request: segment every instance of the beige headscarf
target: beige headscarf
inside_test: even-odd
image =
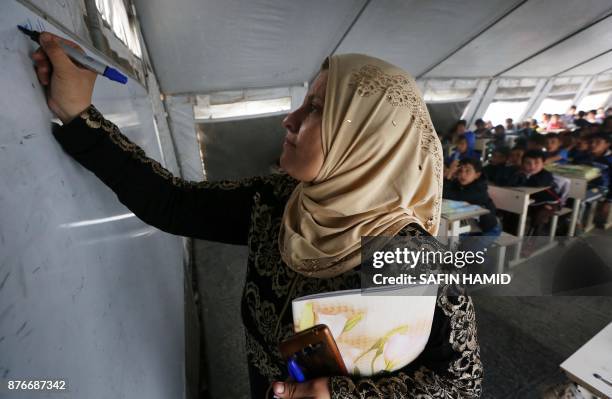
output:
[[[416,222],[433,235],[437,233],[439,223],[442,188],[442,150],[424,102],[414,80],[403,70],[379,59],[359,54],[344,54],[330,56],[327,86],[323,113],[322,142],[325,159],[321,170],[313,182],[299,184],[292,193],[285,209],[279,237],[279,247],[283,261],[296,272],[313,277],[323,278],[336,276],[357,266],[360,261],[360,236],[393,236],[409,223]]]

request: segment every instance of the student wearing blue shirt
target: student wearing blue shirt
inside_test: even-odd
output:
[[[469,147],[467,138],[464,136],[460,136],[457,140],[455,150],[447,158],[445,162],[447,166],[451,164],[455,161],[460,161],[464,159],[479,159],[481,155],[477,151]]]
[[[590,143],[589,141],[589,137],[585,135],[581,136],[580,135],[576,138],[576,142],[573,148],[569,151],[568,156],[569,161],[574,164],[583,164],[588,162],[590,156],[589,147]]]
[[[596,210],[595,223],[598,227],[602,227],[606,222],[609,210],[609,205],[612,200],[612,152],[610,149],[610,137],[607,133],[601,133],[592,134],[590,142],[590,158],[589,163],[593,166],[599,168],[601,172],[601,177],[590,183],[596,186],[601,192],[606,195],[607,201],[598,203]]]
[[[546,156],[545,163],[548,164],[554,163],[559,164],[566,164],[568,161],[568,150],[562,147],[561,138],[558,133],[549,133],[545,136],[546,138]]]
[[[476,136],[473,131],[467,130],[467,124],[466,120],[459,120],[456,125],[455,130],[455,139],[458,139],[460,137],[465,137],[467,141],[469,149],[474,149],[475,147]]]

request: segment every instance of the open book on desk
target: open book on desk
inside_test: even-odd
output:
[[[311,295],[294,299],[292,305],[294,328],[296,333],[318,324],[326,324],[333,336],[349,373],[356,376],[370,376],[382,371],[393,371],[401,368],[413,361],[423,351],[430,335],[437,298],[437,285],[428,286],[371,288],[364,292],[360,289],[330,292]]]

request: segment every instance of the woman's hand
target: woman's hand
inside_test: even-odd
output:
[[[60,42],[84,52],[76,43],[58,37],[45,31],[40,36],[41,46],[31,56],[35,63],[35,67],[38,79],[42,85],[46,87],[47,103],[52,112],[64,123],[68,123],[77,116],[90,105],[95,81],[97,74],[87,69],[79,67],[72,62],[59,44]]]
[[[328,377],[321,377],[303,383],[291,382],[275,382],[273,385],[273,391],[275,396],[279,398],[298,399],[302,398],[317,399],[330,399],[331,395],[328,386]]]

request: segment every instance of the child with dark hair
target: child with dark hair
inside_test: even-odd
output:
[[[530,150],[525,152],[520,170],[511,177],[508,183],[509,186],[546,187],[546,189],[531,196],[534,201],[529,207],[528,213],[531,217],[530,235],[544,235],[546,226],[549,222],[555,211],[558,210],[560,203],[560,197],[554,190],[552,186],[554,181],[552,173],[544,169],[544,164],[545,156],[544,152],[536,150]]]
[[[478,235],[491,236],[499,236],[502,232],[497,220],[495,206],[488,194],[487,180],[483,173],[482,163],[479,160],[466,158],[460,161],[458,169],[454,171],[449,172],[445,177],[443,189],[443,198],[459,201],[465,201],[471,204],[482,206],[491,212],[479,217],[478,225],[483,232]]]
[[[490,133],[490,129],[487,128],[484,120],[479,118],[475,121],[475,125],[476,129],[475,128],[474,132],[477,138],[484,137],[488,136]]]
[[[535,150],[540,151],[544,151],[546,147],[546,138],[544,134],[537,133],[532,135],[527,139],[526,150],[528,151]]]
[[[568,151],[564,148],[562,148],[562,144],[561,137],[558,133],[549,133],[545,136],[546,142],[546,154],[545,163],[550,164],[548,163],[565,164],[568,162]]]
[[[494,130],[493,139],[495,146],[503,146],[505,143],[506,130],[504,126],[500,124],[496,126],[495,126]]]
[[[511,150],[507,161],[507,166],[512,167],[516,170],[520,168],[522,164],[522,160],[526,149],[524,146],[519,145],[515,145]]]
[[[602,123],[601,130],[603,132],[607,134],[612,135],[612,115],[608,115],[610,116],[606,116]]]
[[[580,110],[574,120],[574,125],[579,128],[582,128],[587,127],[591,124],[586,120],[586,112],[582,110]]]
[[[601,177],[591,182],[590,185],[596,187],[600,192],[606,196],[607,201],[599,203],[596,212],[595,223],[600,227],[604,224],[607,219],[609,208],[609,201],[612,201],[612,152],[610,149],[610,136],[602,132],[590,136],[590,158],[588,163],[595,167],[599,168],[601,173]]]
[[[471,131],[467,129],[467,124],[466,120],[458,120],[452,127],[447,134],[441,136],[441,140],[443,144],[450,144],[456,142],[458,138],[463,136],[467,138],[469,148],[475,148],[475,134]]]
[[[458,161],[469,158],[478,159],[480,158],[480,154],[474,149],[469,147],[468,141],[467,137],[463,136],[459,136],[456,140],[456,146],[454,151],[447,158],[445,164],[448,166],[454,162],[452,161]]]
[[[483,168],[483,172],[489,182],[495,185],[505,185],[507,181],[513,174],[516,168],[509,166],[508,162],[511,152],[510,148],[503,146],[505,147],[496,147],[488,164]]]
[[[581,148],[585,146],[585,141],[588,145],[587,155],[582,157],[581,162],[573,162],[593,166],[598,168],[601,173],[601,177],[590,182],[589,183],[590,188],[594,188],[608,196],[608,198],[612,198],[612,190],[609,189],[612,182],[612,152],[610,149],[610,136],[604,133],[598,133],[588,136],[584,136],[580,138]]]
[[[550,116],[550,120],[546,129],[546,131],[551,131],[558,130],[564,128],[564,126],[560,115],[558,114],[554,114]]]
[[[575,134],[575,143],[572,149],[568,153],[568,159],[571,163],[576,164],[583,164],[589,161],[590,156],[589,147],[590,144],[588,135],[583,135]]]

